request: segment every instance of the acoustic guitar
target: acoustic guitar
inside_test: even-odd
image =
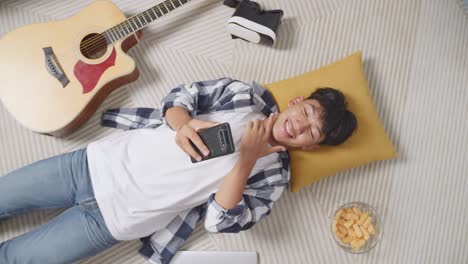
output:
[[[147,10],[128,19],[119,8],[109,1],[97,1],[70,18],[63,20],[46,23],[27,25],[6,34],[0,41],[0,97],[6,109],[25,127],[37,133],[61,137],[69,134],[83,125],[94,113],[102,102],[113,90],[137,79],[139,75],[134,60],[125,53],[136,44],[141,36],[141,29],[157,19],[190,1],[191,0],[166,0]]]

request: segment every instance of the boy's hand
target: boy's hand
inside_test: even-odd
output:
[[[268,143],[271,136],[273,125],[278,115],[272,113],[267,119],[261,120],[250,121],[245,128],[241,143],[240,153],[242,160],[249,161],[255,163],[257,159],[275,152],[284,151],[285,147],[279,146],[270,147]]]
[[[201,160],[201,156],[197,153],[190,143],[189,139],[202,151],[205,156],[209,156],[209,151],[205,144],[197,133],[198,131],[218,125],[219,123],[194,119],[191,120],[176,130],[176,142],[179,147],[186,153],[190,156],[199,161]]]

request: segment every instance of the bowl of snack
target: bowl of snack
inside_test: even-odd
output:
[[[342,206],[335,211],[331,222],[331,230],[333,238],[339,246],[348,252],[358,254],[367,252],[373,248],[381,238],[382,230],[379,218],[374,209],[366,203],[358,202],[351,202]]]

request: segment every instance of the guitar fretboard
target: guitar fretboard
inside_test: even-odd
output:
[[[116,42],[134,33],[143,28],[150,23],[170,12],[179,7],[187,3],[192,0],[167,0],[139,14],[134,16],[104,32],[100,34],[105,38],[108,45]]]

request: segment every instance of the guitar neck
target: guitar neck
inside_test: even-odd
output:
[[[166,0],[157,5],[141,13],[136,15],[117,25],[100,34],[105,38],[108,45],[114,43],[131,35],[140,30],[152,22],[161,17],[169,13],[179,7],[191,1],[192,0]]]

